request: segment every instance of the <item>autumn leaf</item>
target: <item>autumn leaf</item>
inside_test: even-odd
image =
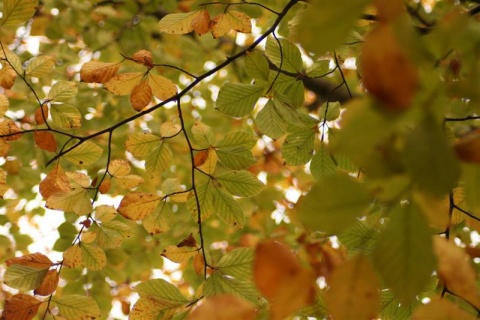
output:
[[[120,63],[111,63],[96,61],[91,61],[82,65],[80,72],[80,77],[81,81],[85,82],[94,83],[105,83],[109,81],[112,77],[116,75],[120,67]]]
[[[195,18],[201,11],[193,11],[188,13],[181,13],[169,14],[164,17],[160,20],[159,25],[160,32],[175,34],[183,34],[188,33],[194,30],[192,23]]]
[[[51,152],[55,152],[57,149],[57,143],[55,137],[51,132],[43,131],[35,131],[34,133],[34,137],[36,145],[40,148],[47,151]]]
[[[27,75],[33,77],[41,77],[46,75],[50,73],[54,67],[55,65],[55,56],[52,56],[47,55],[43,56],[39,56],[30,60],[26,68],[25,73]]]
[[[68,268],[75,268],[79,267],[83,265],[83,256],[82,251],[78,245],[73,245],[63,252],[63,266],[67,267]]]
[[[3,119],[1,120],[0,121],[0,135],[7,141],[14,141],[20,139],[23,134],[21,133],[22,131],[13,120],[9,119]]]
[[[186,318],[191,320],[198,319],[205,319],[228,320],[232,319],[241,320],[252,320],[256,319],[256,310],[254,305],[243,299],[228,294],[224,294],[210,297],[202,304],[198,307],[194,309],[192,313]]]
[[[112,77],[104,83],[104,87],[110,92],[117,95],[126,95],[130,94],[135,87],[141,80],[144,74],[139,72],[133,73],[124,73],[118,74]]]
[[[9,107],[9,101],[7,97],[3,94],[0,94],[0,117],[3,117],[7,111]]]
[[[167,100],[177,94],[177,88],[175,84],[170,80],[162,76],[150,73],[149,72],[148,79],[148,83],[151,89],[154,96],[160,100]]]
[[[24,23],[33,16],[38,7],[38,0],[5,0],[3,8],[3,13],[2,17],[0,21],[0,26],[5,27],[12,27]]]
[[[24,294],[20,293],[9,297],[11,298],[6,299],[2,316],[6,320],[29,320],[33,319],[36,315],[39,308],[42,302],[31,296]]]
[[[42,105],[42,106],[36,109],[35,112],[35,119],[36,123],[40,125],[45,123],[48,118],[48,114],[49,114],[47,105]]]
[[[5,263],[8,266],[15,264],[17,264],[34,268],[37,268],[42,269],[52,267],[53,263],[48,257],[41,253],[36,252],[38,253],[29,254],[19,257],[6,260]]]
[[[210,25],[212,32],[213,37],[217,38],[225,34],[233,29],[233,30],[244,33],[251,33],[251,22],[249,16],[239,11],[230,10],[225,13],[221,13],[211,20]]]
[[[192,21],[191,25],[193,29],[198,35],[202,35],[210,31],[210,25],[211,21],[209,13],[207,10],[200,10],[198,14],[196,14]]]
[[[44,199],[48,199],[51,195],[55,193],[66,192],[70,190],[68,178],[63,169],[60,165],[56,165],[47,175],[40,183],[39,188],[40,193]]]
[[[148,106],[152,99],[152,90],[147,81],[143,80],[131,90],[130,101],[134,110],[139,111],[143,109]]]
[[[161,197],[154,194],[145,193],[139,192],[130,192],[123,198],[118,208],[118,212],[124,217],[130,220],[142,220],[154,210],[160,202]]]
[[[34,290],[34,294],[36,295],[47,296],[53,293],[57,288],[59,280],[59,274],[57,270],[49,270],[44,278],[42,283],[39,287]]]
[[[162,253],[162,256],[174,262],[178,263],[182,263],[188,261],[198,253],[198,248],[196,247],[191,247],[185,246],[181,247],[175,246],[167,246]]]
[[[146,50],[142,50],[138,51],[129,58],[137,63],[142,64],[149,68],[152,68],[153,66],[153,61],[152,54],[150,51]]]

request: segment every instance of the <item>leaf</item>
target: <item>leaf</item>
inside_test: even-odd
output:
[[[153,150],[150,150],[150,153],[146,157],[145,168],[147,172],[152,178],[161,176],[161,174],[171,166],[172,157],[172,153],[170,149],[166,143],[163,142],[156,146]]]
[[[209,13],[207,10],[200,10],[195,16],[192,21],[191,25],[194,31],[200,36],[210,31],[210,27],[211,21]]]
[[[48,270],[48,271],[41,285],[34,290],[34,294],[36,295],[47,296],[53,294],[53,293],[56,289],[58,285],[59,279],[59,274],[57,270]]]
[[[191,320],[198,319],[207,319],[228,320],[232,319],[241,320],[252,320],[256,319],[256,310],[254,305],[244,300],[229,294],[223,294],[210,297],[202,304],[193,310],[193,312],[186,318]]]
[[[208,174],[210,174],[214,172],[216,167],[217,161],[218,158],[216,154],[215,149],[211,148],[208,149],[204,150],[203,150],[197,153],[194,158],[194,166],[199,169]]]
[[[131,237],[135,232],[127,225],[119,221],[107,221],[100,224],[97,224],[98,228],[96,240],[98,245],[102,248],[106,249],[119,247],[124,239]]]
[[[101,248],[82,242],[80,246],[82,253],[82,264],[87,268],[91,270],[99,270],[103,269],[106,265],[107,260],[105,253]]]
[[[426,220],[421,213],[417,211],[414,205],[405,205],[392,210],[390,217],[391,219],[381,233],[377,242],[377,246],[373,253],[373,260],[376,268],[386,285],[391,288],[402,304],[409,305],[427,284],[436,264],[436,260],[433,252],[431,235]],[[419,259],[423,262],[421,264],[417,263]]]
[[[257,138],[250,133],[242,131],[237,131],[233,132],[229,132],[215,145],[217,148],[234,147],[243,147],[249,149],[253,148],[257,142]]]
[[[315,135],[315,130],[311,128],[305,128],[300,130],[290,133],[286,138],[283,144],[282,148],[282,153],[285,160],[285,165],[302,165],[306,163],[311,159],[313,155]]]
[[[55,137],[51,132],[45,131],[35,131],[34,134],[34,139],[37,146],[41,149],[51,152],[56,152],[57,148],[57,143]]]
[[[6,89],[11,89],[14,84],[17,74],[11,66],[6,63],[1,63],[2,69],[0,69],[0,86]]]
[[[6,266],[10,266],[16,264],[30,267],[35,268],[42,269],[49,268],[54,264],[48,257],[41,253],[36,252],[38,253],[29,254],[14,258],[9,259],[5,261]]]
[[[251,24],[250,17],[244,13],[232,10],[230,10],[225,13],[221,13],[211,20],[210,26],[211,28],[213,37],[217,38],[224,35],[232,29],[239,32],[247,33],[251,33]]]
[[[136,85],[140,82],[144,75],[143,73],[139,72],[133,73],[124,73],[118,74],[112,77],[108,81],[104,83],[104,87],[110,92],[117,95],[126,95],[130,94]]]
[[[22,131],[13,120],[3,118],[0,122],[0,135],[7,135],[3,138],[7,141],[13,141],[17,140],[21,137],[23,133],[21,133]]]
[[[68,268],[75,268],[79,267],[83,265],[83,254],[82,249],[78,246],[80,245],[75,245],[68,247],[63,253],[63,266],[67,267]]]
[[[463,167],[465,183],[465,200],[466,208],[472,212],[480,212],[480,166],[476,164],[464,164]]]
[[[7,176],[6,172],[2,169],[0,167],[0,199],[3,198],[6,192],[9,188],[6,181],[6,176]]]
[[[445,320],[474,320],[476,316],[469,314],[463,310],[447,299],[443,299],[435,297],[427,304],[421,306],[417,309],[413,315],[412,320],[428,320],[432,319]]]
[[[200,208],[201,220],[204,221],[214,213],[214,208],[213,201],[216,189],[210,180],[207,184],[201,184],[196,187],[197,195]],[[187,208],[191,213],[196,222],[198,219],[198,210],[197,203],[194,192],[191,192],[187,200]]]
[[[325,177],[333,175],[337,172],[337,168],[335,164],[332,159],[332,157],[324,143],[323,142],[320,146],[319,150],[317,150],[312,158],[310,165],[310,169],[315,179],[319,180]]]
[[[75,148],[64,155],[63,157],[72,163],[78,165],[82,166],[86,166],[92,164],[98,160],[103,153],[103,149],[94,143],[90,141],[86,141],[80,144]]]
[[[105,222],[113,220],[117,215],[116,214],[116,210],[113,206],[105,205],[100,205],[95,208],[95,220],[97,220],[101,222]]]
[[[174,285],[162,279],[153,279],[141,283],[135,286],[134,290],[138,293],[140,297],[154,297],[158,301],[164,302],[166,305],[175,306],[180,306],[189,302],[183,295],[178,288]]]
[[[141,82],[132,89],[130,97],[130,102],[134,110],[139,111],[140,111],[149,105],[152,99],[152,90],[147,81],[146,80],[142,80]]]
[[[209,148],[210,146],[214,144],[215,140],[213,131],[211,127],[205,124],[198,120],[196,120],[191,130],[194,138],[195,140],[198,144],[200,148],[205,149]]]
[[[235,279],[230,277],[224,276],[219,272],[214,272],[204,283],[203,287],[203,291],[204,295],[208,298],[219,295],[227,294],[250,301],[256,305],[260,305],[262,302],[260,295],[251,281]]]
[[[0,21],[0,26],[5,27],[13,27],[27,22],[33,15],[36,11],[38,7],[38,0],[5,0],[3,4],[3,8],[2,17]]]
[[[101,314],[97,304],[93,298],[89,296],[80,295],[74,294],[66,295],[59,298],[54,297],[53,300],[56,303],[61,315],[65,318],[71,320],[80,320],[95,319],[100,318]]]
[[[185,246],[181,247],[173,246],[167,246],[162,253],[162,256],[174,262],[179,263],[183,263],[189,260],[197,254],[199,250],[197,247],[191,247]]]
[[[148,320],[167,319],[171,319],[177,312],[178,307],[172,307],[166,304],[162,301],[157,300],[155,297],[141,297],[135,304],[132,309],[129,313],[129,320]]]
[[[217,188],[213,195],[213,206],[218,217],[228,224],[238,229],[243,228],[245,221],[245,217],[243,211],[240,206],[235,200],[232,196]]]
[[[263,190],[264,184],[248,171],[229,171],[214,177],[233,195],[243,197],[250,197],[256,195]]]
[[[438,261],[437,271],[439,276],[444,282],[448,289],[458,296],[478,307],[480,306],[480,296],[476,284],[476,273],[466,252],[452,243],[443,238],[435,237],[433,242],[434,246],[434,251]]]
[[[194,29],[192,23],[198,14],[201,14],[200,10],[194,11],[187,13],[181,13],[169,14],[164,17],[160,20],[159,25],[160,32],[175,34],[185,34],[193,31]]]
[[[245,59],[245,69],[248,75],[252,78],[258,80],[265,81],[265,82],[269,80],[269,76],[270,68],[269,63],[267,59],[262,52],[258,50],[255,50],[251,52],[247,52]]]
[[[134,133],[129,136],[125,144],[126,150],[136,157],[143,158],[150,154],[153,149],[158,146],[161,142],[160,138],[153,134],[144,132],[145,133]]]
[[[254,282],[261,293],[270,303],[270,319],[283,319],[295,311],[314,302],[315,292],[314,276],[310,271],[302,267],[297,257],[284,245],[279,242],[270,240],[262,242],[256,247],[255,251],[253,269]]]
[[[153,59],[152,54],[150,51],[146,50],[140,50],[136,52],[129,58],[132,60],[149,68],[153,68]]]
[[[221,163],[226,167],[230,169],[237,170],[243,169],[252,165],[256,162],[253,157],[252,153],[248,148],[241,146],[234,146],[228,147],[217,148],[216,151],[218,157]]]
[[[268,37],[266,43],[265,52],[271,62],[279,68],[288,72],[299,73],[302,71],[303,66],[303,62],[300,51],[297,46],[292,43],[286,39],[278,39],[278,41],[272,37]]]
[[[9,101],[7,97],[3,94],[0,94],[0,117],[3,117],[8,110],[9,106]]]
[[[115,160],[111,160],[108,166],[108,172],[114,177],[119,177],[127,175],[130,171],[130,165],[128,161],[124,159],[113,159]]]
[[[358,221],[338,236],[340,242],[348,248],[350,253],[357,253],[368,254],[372,252],[378,238],[378,231],[374,228],[361,221]]]
[[[155,209],[160,202],[161,197],[157,195],[148,193],[136,192],[130,192],[123,198],[117,210],[121,215],[127,219],[136,221],[137,220],[142,220]]]
[[[118,186],[124,189],[132,189],[138,186],[144,182],[144,180],[142,177],[135,175],[124,175],[126,176],[116,177],[115,176],[115,180]]]
[[[50,107],[51,114],[53,123],[60,127],[65,128],[76,128],[81,126],[81,114],[79,110],[75,107],[70,105],[64,104],[52,104]]]
[[[66,192],[60,192],[52,194],[46,201],[46,207],[51,209],[63,211],[68,212],[72,211],[79,215],[85,215],[90,213],[93,209],[90,197],[88,193],[88,189],[78,187],[76,188],[71,188],[71,190]]]
[[[306,73],[307,76],[313,78],[320,77],[326,75],[329,71],[330,73],[330,60],[328,59],[321,59],[316,61],[311,65],[311,66],[307,68]]]
[[[333,50],[343,43],[348,34],[353,28],[355,24],[369,3],[370,5],[371,0],[343,1],[340,3],[336,0],[326,0],[322,1],[314,1],[308,8],[304,10],[299,18],[300,24],[294,31],[296,40],[308,51],[313,51],[319,56]],[[318,40],[320,35],[321,41]]]
[[[19,264],[11,264],[6,270],[3,278],[6,285],[13,288],[25,291],[35,289],[41,285],[48,271],[50,266],[47,266],[42,268]]]
[[[149,73],[148,78],[148,83],[152,90],[154,96],[160,100],[164,101],[171,98],[177,94],[177,88],[175,84],[170,80],[162,76]]]
[[[80,81],[91,83],[105,83],[109,81],[112,77],[116,75],[120,67],[120,63],[111,63],[96,61],[91,61],[82,65],[80,72]]]
[[[143,220],[143,225],[145,229],[148,233],[152,235],[160,233],[169,231],[174,224],[174,214],[172,210],[168,204],[163,200],[160,205],[150,214]]]
[[[223,273],[238,279],[242,279],[249,280],[252,276],[252,272],[254,253],[251,248],[240,248],[229,252],[222,257],[216,266],[216,268],[220,270]]]
[[[44,104],[45,105],[43,105],[35,110],[35,114],[34,117],[37,124],[44,124],[47,120],[49,115],[48,106]]]
[[[326,293],[326,301],[329,312],[335,319],[364,319],[368,320],[376,317],[378,313],[380,305],[380,296],[379,294],[380,284],[374,269],[367,256],[359,255],[345,262],[336,268],[328,278],[329,289]]]
[[[27,75],[32,77],[36,77],[38,78],[49,74],[54,67],[55,65],[55,57],[53,56],[46,55],[44,56],[39,56],[34,58],[30,60],[26,68],[25,73]]]
[[[255,119],[257,125],[260,131],[264,134],[273,139],[278,139],[286,133],[288,127],[288,123],[283,117],[282,113],[278,110],[276,106],[270,98],[265,105],[260,111],[257,115]]]
[[[220,90],[216,103],[216,108],[220,111],[228,115],[235,117],[241,117],[250,113],[253,109],[257,100],[261,97],[264,87],[256,85],[243,84],[237,83],[226,83]]]
[[[6,320],[31,320],[35,317],[40,306],[42,302],[29,295],[20,293],[16,294],[5,300],[4,310],[3,311],[2,318]]]
[[[51,88],[46,98],[52,102],[66,102],[76,96],[78,91],[77,84],[73,82],[63,81],[57,81]]]
[[[162,123],[160,127],[160,133],[162,137],[171,137],[177,135],[182,129],[182,127],[178,124],[173,121],[168,121],[163,123]]]
[[[332,235],[342,231],[356,222],[358,217],[366,213],[372,199],[365,187],[354,179],[342,173],[339,173],[334,175],[326,177],[315,184],[305,198],[301,199],[299,210],[299,216],[302,222],[311,230],[322,231]]]

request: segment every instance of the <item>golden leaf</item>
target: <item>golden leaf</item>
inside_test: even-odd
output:
[[[0,198],[3,198],[6,192],[9,188],[6,183],[6,178],[7,174],[4,170],[0,168]],[[1,139],[0,141],[2,141]]]
[[[62,192],[66,192],[70,190],[69,182],[67,176],[60,165],[54,167],[40,183],[39,188],[40,193],[44,199],[48,199],[52,194]]]
[[[76,268],[82,266],[83,262],[83,256],[82,251],[78,245],[73,245],[63,252],[63,266],[67,267],[68,268]]]
[[[6,89],[11,89],[15,81],[17,75],[15,71],[9,65],[5,63],[6,64],[2,64],[2,69],[0,69],[0,87],[2,87]]]
[[[198,14],[193,18],[192,23],[193,30],[199,35],[202,35],[210,31],[210,23],[211,21],[210,16],[207,10],[200,10]]]
[[[109,63],[97,61],[93,61],[83,64],[80,72],[80,77],[81,81],[91,83],[104,83],[109,81],[118,71],[120,67],[120,63]]]
[[[3,117],[8,109],[9,105],[9,101],[7,97],[3,94],[0,94],[0,117]]]
[[[124,217],[130,220],[142,220],[156,208],[160,201],[161,197],[157,195],[153,194],[137,192],[131,192],[124,196],[117,210]]]
[[[143,109],[148,106],[152,99],[152,90],[148,84],[148,81],[144,80],[137,85],[132,89],[130,97],[130,101],[132,106],[134,110],[139,111]]]
[[[8,141],[14,141],[19,139],[23,134],[23,133],[18,133],[21,132],[22,131],[16,124],[13,120],[9,119],[2,119],[0,122],[0,135],[4,136],[5,134],[6,136],[2,138]]]
[[[189,247],[187,246],[183,247],[171,246],[167,246],[162,253],[162,257],[163,256],[172,261],[178,263],[182,263],[187,261],[198,253],[198,249],[195,247]]]
[[[114,177],[119,177],[127,175],[130,171],[130,165],[128,161],[124,159],[114,159],[109,163],[108,168],[108,172]]]
[[[244,13],[232,10],[229,10],[228,12],[217,15],[213,20],[212,18],[210,26],[212,31],[213,38],[217,38],[227,33],[232,29],[239,32],[246,33],[251,33],[251,24],[250,17]]]
[[[114,94],[121,95],[127,95],[131,93],[134,88],[140,81],[144,74],[139,72],[134,73],[122,73],[114,76],[106,82],[104,84],[105,88],[110,92]]]
[[[229,320],[233,319],[238,320],[252,320],[256,319],[256,309],[253,304],[243,299],[227,294],[223,294],[208,298],[205,302],[193,310],[193,312],[188,316],[187,320],[202,319]]]
[[[42,283],[39,287],[34,290],[34,294],[43,296],[47,296],[53,293],[56,289],[58,285],[59,279],[59,273],[55,270],[49,270],[46,275]]]
[[[161,100],[167,100],[177,94],[177,88],[175,84],[170,80],[162,76],[149,73],[148,78],[148,82],[155,97]]]

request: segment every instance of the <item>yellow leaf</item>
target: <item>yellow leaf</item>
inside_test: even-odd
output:
[[[175,135],[179,133],[181,129],[181,126],[178,124],[172,121],[169,121],[162,123],[160,127],[160,133],[162,137],[170,137]]]
[[[159,28],[160,32],[175,34],[185,34],[193,31],[192,23],[194,19],[201,11],[193,11],[186,13],[181,13],[169,14],[162,18],[159,22]]]
[[[56,165],[47,175],[40,183],[39,188],[40,193],[44,199],[48,199],[52,194],[62,192],[66,192],[70,190],[68,178],[60,165]]]
[[[137,63],[142,64],[149,68],[152,68],[153,66],[153,61],[152,54],[150,51],[144,50],[140,50],[132,55],[130,58],[131,59]]]
[[[202,35],[210,31],[210,23],[211,21],[209,13],[207,10],[200,10],[198,14],[193,18],[192,23],[193,30],[199,35]]]
[[[438,320],[475,320],[476,317],[464,311],[448,300],[435,297],[429,303],[425,305],[421,305],[415,312],[412,317],[412,320],[429,320],[433,319]]]
[[[61,192],[53,194],[47,199],[46,203],[46,207],[51,209],[58,210],[66,212],[72,211],[79,215],[84,215],[88,214],[92,212],[93,208],[89,194],[88,189],[80,188],[73,188],[69,191],[65,192]]]
[[[55,152],[57,148],[57,143],[55,137],[51,132],[43,131],[35,131],[34,134],[34,139],[37,146],[41,149],[51,152]]]
[[[131,93],[133,89],[140,81],[144,74],[139,72],[134,73],[123,73],[116,75],[109,80],[104,84],[105,88],[110,92],[117,95],[127,95]]]
[[[34,294],[36,295],[47,296],[53,293],[56,289],[58,285],[59,279],[59,273],[55,270],[49,270],[46,275],[42,283],[39,287],[34,290]]]
[[[77,172],[66,172],[66,175],[68,178],[71,188],[89,188],[91,185],[89,177],[85,174],[86,173],[75,171]]]
[[[94,232],[86,231],[88,232],[82,232],[81,237],[81,242],[84,243],[92,243],[95,239],[98,233]]]
[[[66,154],[63,157],[72,163],[80,166],[84,166],[89,165],[97,161],[103,153],[103,149],[94,143],[90,141],[85,141],[77,147]]]
[[[82,252],[83,265],[87,268],[91,270],[100,270],[104,268],[107,260],[105,252],[101,248],[85,243],[81,243],[80,248]]]
[[[97,61],[91,61],[84,64],[83,65],[80,71],[80,77],[81,81],[85,82],[94,83],[104,83],[109,81],[118,71],[120,67],[120,63],[109,63]]]
[[[161,197],[157,195],[153,194],[137,192],[131,192],[126,195],[122,200],[118,208],[118,212],[124,217],[130,220],[142,220],[156,208],[160,201]]]
[[[37,77],[38,78],[46,75],[52,70],[55,65],[55,58],[54,56],[44,55],[46,56],[41,56],[34,58],[30,60],[27,66],[25,71],[26,75],[33,77]]]
[[[11,145],[3,139],[0,138],[0,157],[3,157],[8,154],[11,148]]]
[[[15,81],[17,75],[15,71],[7,63],[3,63],[2,65],[2,69],[0,69],[0,86],[6,89],[10,89],[13,85]]]
[[[8,109],[9,105],[9,101],[7,97],[3,94],[0,94],[0,117],[3,117]]]
[[[82,251],[78,245],[73,245],[63,252],[63,266],[67,267],[68,268],[76,268],[82,266],[83,262],[83,256]]]
[[[19,25],[27,22],[34,14],[38,7],[38,0],[5,0],[3,6],[3,13],[2,17],[0,21],[0,26],[5,27],[10,27]]]
[[[243,299],[227,294],[223,294],[207,298],[205,302],[193,310],[193,311],[187,318],[187,320],[203,319],[228,320],[234,319],[237,320],[252,320],[256,319],[256,309],[253,304]]]
[[[137,175],[124,175],[126,176],[116,177],[115,176],[115,180],[119,187],[123,188],[124,189],[131,189],[136,187],[144,182],[143,178]]]
[[[16,124],[13,120],[9,119],[2,119],[0,122],[0,135],[5,136],[2,138],[8,141],[14,141],[19,139],[23,134],[19,132],[23,131],[16,125]]]
[[[198,249],[195,247],[189,247],[185,246],[181,247],[173,246],[167,246],[162,253],[162,257],[163,256],[172,261],[178,263],[182,263],[187,261],[198,253]]]
[[[218,158],[216,152],[213,148],[209,148],[209,149],[198,152],[195,156],[194,161],[195,166],[204,172],[210,174],[214,172]]]
[[[106,222],[111,220],[115,218],[116,216],[116,209],[112,206],[105,205],[101,205],[95,208],[95,220],[98,220],[102,222]]]
[[[144,80],[137,85],[132,89],[130,97],[130,101],[132,106],[134,110],[139,111],[143,109],[148,106],[152,99],[152,90],[148,84],[148,81]]]
[[[244,13],[232,10],[229,10],[228,12],[217,15],[211,22],[211,28],[213,37],[217,38],[225,34],[233,29],[233,30],[244,33],[251,33],[251,24],[250,17]]]
[[[480,308],[480,296],[477,290],[476,283],[476,273],[472,266],[468,255],[460,248],[453,243],[448,241],[444,238],[438,237],[434,237],[434,251],[438,260],[438,265],[437,269],[439,277],[444,281],[448,289],[460,297],[470,302]]]
[[[6,180],[7,173],[2,169],[0,167],[0,199],[1,197],[2,199],[6,192],[9,188],[7,185]],[[2,141],[1,139],[0,141]]]
[[[2,319],[7,320],[29,320],[33,319],[36,315],[39,308],[42,302],[29,295],[23,294],[18,294],[14,295],[5,301],[4,310],[2,315]]]
[[[150,86],[154,96],[160,100],[166,100],[177,94],[177,88],[175,84],[170,80],[162,76],[149,73],[148,78],[148,83]]]
[[[9,266],[13,264],[17,264],[25,266],[30,267],[41,269],[48,268],[53,265],[53,263],[48,257],[41,253],[36,252],[38,253],[28,254],[23,256],[10,259],[6,260],[5,263],[8,267]]]
[[[161,141],[160,138],[153,134],[144,132],[145,133],[134,133],[129,136],[125,144],[126,150],[136,157],[142,158],[147,156]]]

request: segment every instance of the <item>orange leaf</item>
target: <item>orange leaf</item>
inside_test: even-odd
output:
[[[111,186],[111,179],[107,178],[101,182],[101,183],[98,190],[99,190],[100,193],[105,194],[110,190]]]
[[[9,299],[5,301],[4,310],[2,315],[2,319],[7,320],[30,320],[34,318],[42,302],[29,295],[23,294],[16,294]]]
[[[37,124],[40,125],[45,123],[47,119],[49,114],[47,105],[42,105],[42,106],[36,109],[34,117]]]
[[[57,148],[57,145],[55,137],[51,132],[43,131],[35,131],[34,134],[34,139],[37,146],[42,149],[51,152],[55,152]]]
[[[133,88],[131,93],[130,100],[132,106],[136,111],[140,111],[146,107],[151,102],[152,98],[152,90],[148,84],[149,83],[145,79]]]
[[[223,294],[207,298],[205,302],[198,307],[194,309],[192,313],[188,316],[187,320],[200,319],[230,320],[232,319],[239,320],[252,320],[256,319],[256,310],[254,305],[243,299],[227,294]]]
[[[113,77],[104,84],[105,88],[110,92],[114,94],[121,95],[126,95],[131,93],[134,88],[140,81],[144,74],[139,72],[134,73],[122,73],[117,75]]]
[[[13,264],[17,264],[34,268],[43,269],[48,268],[54,264],[48,257],[41,253],[36,252],[38,253],[28,254],[23,256],[10,259],[6,260],[5,263],[8,267],[9,266]]]
[[[16,73],[9,65],[3,64],[1,69],[0,70],[0,87],[2,87],[6,89],[10,89],[13,85],[15,81],[17,75]]]
[[[0,138],[0,157],[7,155],[11,148],[11,145],[2,138]]]
[[[194,270],[199,276],[203,272],[205,264],[203,255],[200,253],[199,253],[194,256],[193,265]]]
[[[124,217],[130,220],[142,220],[156,208],[160,201],[161,197],[157,195],[153,194],[137,192],[131,192],[124,196],[118,208],[118,212]]]
[[[150,51],[144,50],[140,50],[132,55],[130,58],[131,59],[137,63],[142,64],[149,68],[152,68],[153,66],[153,61],[152,54]]]
[[[210,31],[210,23],[211,21],[209,13],[207,10],[201,10],[195,17],[192,21],[192,25],[193,29],[198,35],[202,35]]]
[[[254,280],[257,287],[262,294],[271,303],[271,319],[283,319],[300,308],[313,303],[315,294],[315,285],[313,273],[302,267],[296,256],[284,245],[276,241],[267,241],[259,244],[256,249],[255,253],[253,270]]]
[[[8,135],[8,136],[2,138],[8,141],[14,141],[19,139],[23,134],[24,133],[17,133],[23,131],[16,125],[16,124],[13,120],[9,119],[3,119],[0,123],[0,135]]]
[[[406,53],[396,39],[394,33],[388,25],[379,25],[366,36],[365,41],[362,47],[361,59],[361,63],[363,67],[363,81],[364,85],[369,92],[389,110],[400,111],[409,108],[416,91],[418,83],[417,69],[413,66]]]
[[[56,289],[58,285],[59,279],[59,273],[55,270],[49,270],[46,275],[42,283],[39,287],[34,290],[34,294],[43,296],[47,296],[53,293]]]
[[[118,71],[120,67],[120,63],[109,63],[97,61],[90,61],[92,62],[85,63],[82,67],[80,73],[80,77],[81,81],[85,82],[94,83],[104,83],[110,80]]]
[[[57,193],[66,192],[70,190],[69,181],[67,176],[60,165],[54,167],[40,183],[39,188],[40,193],[44,199],[48,199],[51,195]]]
[[[203,150],[198,152],[194,157],[194,165],[195,167],[199,167],[203,165],[206,161],[208,158],[209,153],[209,149],[205,150]]]

